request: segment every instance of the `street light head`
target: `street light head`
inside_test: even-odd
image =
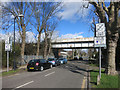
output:
[[[21,14],[17,16],[21,17],[25,17],[24,16],[23,14]]]

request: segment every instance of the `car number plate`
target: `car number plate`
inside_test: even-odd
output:
[[[30,69],[34,69],[34,67],[30,67]]]

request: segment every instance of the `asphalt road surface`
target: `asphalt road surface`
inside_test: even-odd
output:
[[[84,79],[86,76],[87,72],[87,68],[86,64],[85,64],[82,62],[78,60],[79,61],[68,61],[68,63],[66,64],[64,64],[60,66],[54,67],[53,68],[42,71],[28,72],[27,71],[25,72],[16,74],[11,76],[3,77],[2,80],[2,88],[9,88],[15,90],[16,88],[16,90],[20,88],[82,88]],[[84,85],[84,87],[85,89],[87,85]]]

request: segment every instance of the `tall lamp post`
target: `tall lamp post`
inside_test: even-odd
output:
[[[16,70],[16,66],[15,57],[15,19],[18,17],[23,17],[23,15],[21,14],[17,16],[15,16],[14,21],[14,53],[13,57],[14,57],[13,65],[13,69]]]

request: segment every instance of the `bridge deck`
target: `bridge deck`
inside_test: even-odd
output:
[[[55,49],[53,48],[60,49],[69,49],[82,48],[94,48],[94,38],[79,38],[75,39],[64,39],[58,40],[55,42],[56,41],[52,42],[52,48]]]

